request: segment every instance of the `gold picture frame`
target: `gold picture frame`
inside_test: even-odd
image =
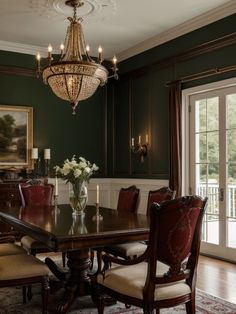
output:
[[[0,169],[13,170],[28,169],[32,169],[32,161],[30,155],[32,150],[33,140],[33,108],[31,107],[10,105],[0,105]]]

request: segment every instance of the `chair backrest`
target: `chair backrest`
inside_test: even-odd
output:
[[[185,196],[164,202],[161,204],[153,203],[150,212],[150,234],[147,252],[148,270],[144,292],[151,299],[156,284],[168,283],[181,280],[185,280],[191,287],[195,286],[195,273],[198,260],[200,244],[202,219],[206,208],[207,198],[203,199],[198,196]],[[156,275],[157,260],[169,266],[169,270],[165,275],[158,277]]]
[[[121,188],[119,194],[117,208],[118,211],[124,211],[137,212],[138,206],[139,196],[139,192],[140,190],[134,185],[131,186],[127,188]]]
[[[38,183],[32,183],[34,184],[29,183],[23,184],[19,184],[19,189],[23,206],[31,205],[40,206],[48,206],[52,204],[52,200],[54,188],[54,185],[50,184],[43,184],[43,183],[39,181]]]
[[[150,213],[150,209],[153,202],[160,203],[167,200],[171,200],[175,198],[176,193],[177,192],[172,190],[168,187],[162,187],[162,188],[155,190],[153,190],[149,191],[148,197],[147,208],[147,214],[149,217]]]

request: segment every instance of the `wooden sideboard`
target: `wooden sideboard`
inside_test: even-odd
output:
[[[18,188],[19,183],[26,182],[26,180],[16,180],[14,181],[6,180],[2,182],[0,182],[0,209],[1,211],[1,207],[8,207],[8,208],[21,205],[21,199],[19,191],[19,186]],[[12,232],[12,227],[11,227],[5,223],[0,221],[0,233],[5,232]]]

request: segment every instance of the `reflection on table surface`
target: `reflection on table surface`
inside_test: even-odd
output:
[[[19,219],[23,224],[25,223],[33,228],[36,227],[41,229],[54,235],[55,237],[78,236],[97,234],[113,233],[125,231],[126,232],[131,232],[135,229],[148,229],[148,220],[146,215],[137,214],[120,212],[107,208],[100,208],[100,213],[104,219],[100,220],[93,219],[96,213],[96,209],[95,206],[88,206],[86,207],[84,216],[73,216],[71,207],[67,204],[64,205],[58,205],[57,207],[51,206],[29,206],[25,207],[0,209],[0,215],[7,215],[9,219],[11,217]]]

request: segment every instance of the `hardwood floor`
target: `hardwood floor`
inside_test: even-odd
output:
[[[201,255],[199,259],[198,267],[197,280],[197,288],[198,288],[212,295],[219,297],[228,301],[236,304],[236,264],[231,263],[207,257]]]

